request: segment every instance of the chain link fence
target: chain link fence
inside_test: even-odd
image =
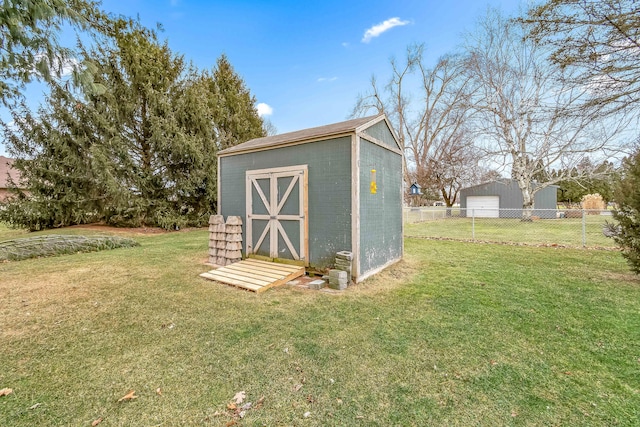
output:
[[[424,237],[506,243],[579,247],[591,247],[612,248],[617,246],[610,236],[616,225],[610,210],[561,209],[535,209],[530,221],[523,221],[523,209],[467,209],[439,207],[404,208],[405,235],[412,237]]]

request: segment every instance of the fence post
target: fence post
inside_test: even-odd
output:
[[[423,211],[424,210],[420,209],[420,220],[421,222],[424,221],[423,216]]]
[[[472,209],[472,240],[476,241],[475,240],[475,209]]]
[[[582,246],[585,247],[586,247],[586,210],[584,209],[582,209]]]

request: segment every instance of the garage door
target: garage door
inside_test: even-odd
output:
[[[484,218],[499,218],[499,196],[467,196],[467,215],[468,217],[472,216]]]

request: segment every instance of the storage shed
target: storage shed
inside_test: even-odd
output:
[[[516,180],[510,179],[501,179],[465,188],[460,190],[460,207],[463,215],[472,216],[472,210],[475,217],[514,218],[520,218],[522,214],[523,197]],[[556,218],[557,196],[558,186],[552,185],[538,191],[534,197],[534,207],[533,216],[550,219]]]
[[[218,214],[225,216],[236,215],[243,218],[244,257],[254,254],[276,259],[296,260],[313,269],[322,270],[332,266],[338,251],[349,251],[353,253],[352,278],[358,282],[401,259],[403,252],[402,200],[403,196],[403,153],[386,115],[377,115],[304,130],[255,139],[218,152]]]

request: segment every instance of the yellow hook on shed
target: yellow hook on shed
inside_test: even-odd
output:
[[[376,172],[376,170],[371,168],[370,192],[372,194],[376,194],[377,192]]]

